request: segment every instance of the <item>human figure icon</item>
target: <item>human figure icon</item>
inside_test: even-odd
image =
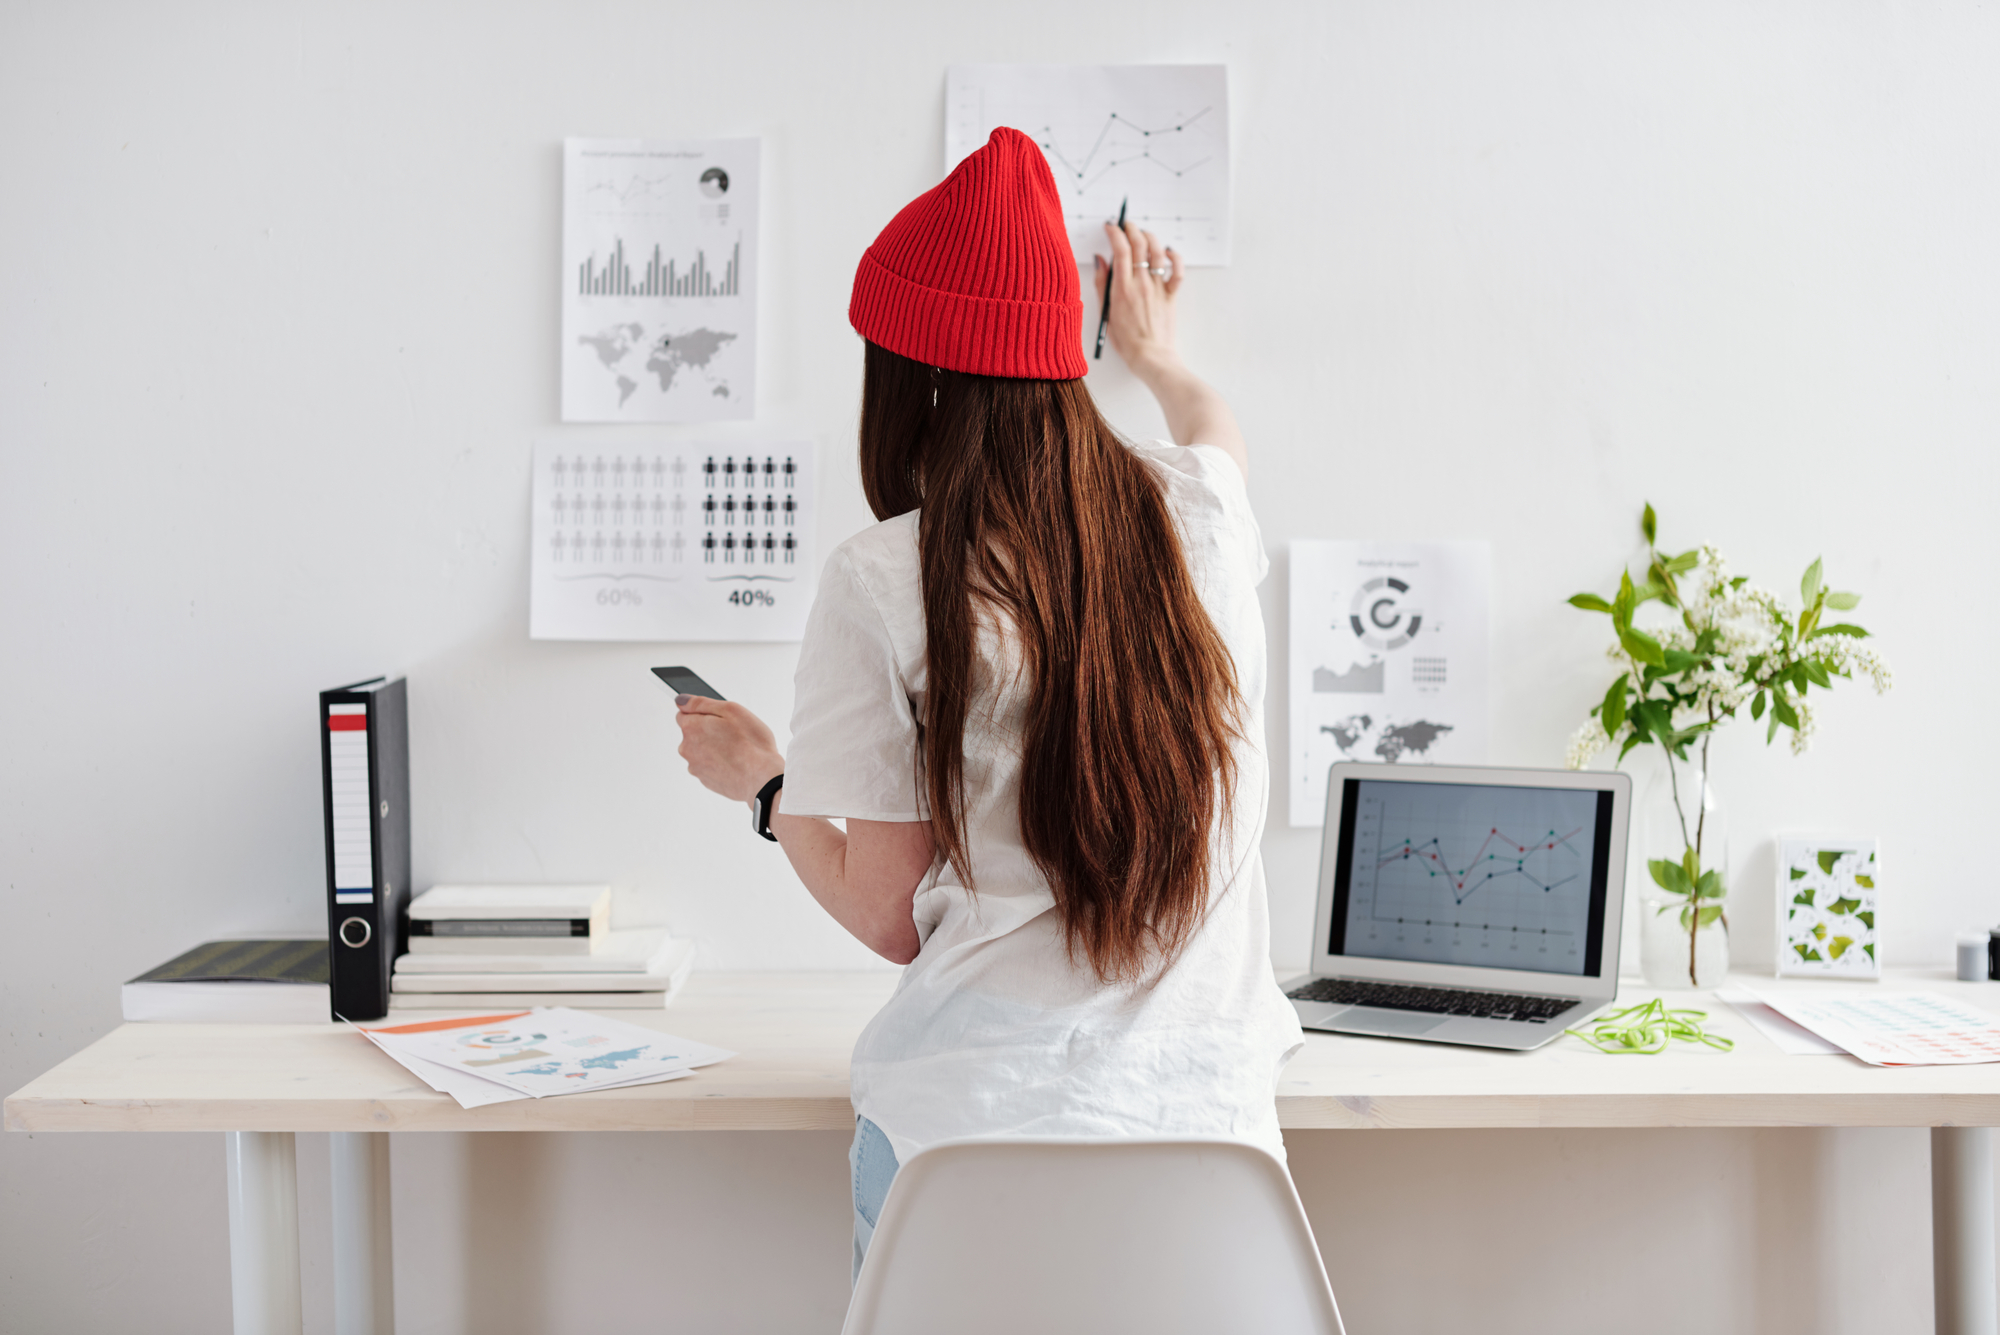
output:
[[[782,508],[786,526],[794,525],[797,506],[796,498],[789,495],[783,499]]]
[[[775,517],[777,506],[775,496],[767,493],[764,499],[762,506],[766,527],[771,527],[775,525]]]
[[[783,538],[782,543],[785,563],[789,564],[794,563],[797,541],[795,534],[787,533]]]
[[[705,534],[702,541],[704,552],[704,559],[706,563],[713,563],[716,544],[715,534],[711,532]]]
[[[765,564],[774,563],[777,544],[774,534],[768,532],[763,536],[762,546],[764,553]]]
[[[651,538],[651,557],[652,563],[657,565],[662,563],[665,545],[661,532],[655,531]]]
[[[725,487],[732,487],[735,481],[736,467],[733,456],[726,456],[723,468],[724,483]]]
[[[724,534],[723,547],[725,563],[733,564],[736,542],[733,534]]]
[[[622,494],[615,494],[612,499],[611,506],[613,525],[622,527],[625,521],[626,506]]]
[[[592,543],[592,555],[594,560],[601,564],[605,555],[605,536],[600,532],[593,536]]]
[[[553,535],[551,542],[552,546],[552,558],[555,563],[562,563],[565,547],[565,537],[560,531],[556,531]]]
[[[716,484],[717,467],[714,458],[710,455],[703,466],[704,480],[705,485],[711,488]]]
[[[665,504],[664,495],[656,492],[651,503],[652,522],[656,528],[664,526],[665,516]]]
[[[599,455],[595,458],[593,466],[593,473],[597,487],[601,487],[605,484],[606,466],[603,456]]]
[[[684,484],[685,464],[682,456],[676,455],[672,464],[672,471],[675,488],[679,488]]]
[[[559,492],[554,495],[551,505],[555,523],[559,526],[564,523],[566,512],[566,500],[563,494]]]
[[[782,469],[786,488],[791,488],[794,484],[797,470],[794,457],[788,456],[784,462]]]
[[[707,527],[714,527],[717,505],[713,494],[708,494],[703,501],[704,522]]]
[[[653,486],[657,489],[663,487],[665,478],[665,463],[663,458],[655,455],[650,464]]]
[[[558,455],[554,460],[552,466],[552,474],[554,485],[559,491],[564,485],[567,474],[567,467],[563,456]]]
[[[594,523],[601,526],[604,519],[605,501],[602,493],[593,497],[592,510]]]
[[[580,563],[584,560],[586,539],[582,531],[578,530],[573,533],[571,537],[572,562]]]
[[[685,541],[683,534],[677,529],[671,540],[672,559],[675,564],[681,563]]]
[[[622,563],[625,557],[626,543],[622,532],[613,533],[611,544],[611,555],[614,563]]]
[[[623,488],[626,474],[626,465],[622,456],[616,456],[613,461],[612,468],[613,484],[615,488]]]
[[[723,505],[725,527],[732,527],[737,507],[732,495],[726,494]]]
[[[674,495],[671,505],[675,526],[678,527],[682,525],[684,517],[685,503],[684,496],[678,490]]]
[[[768,488],[775,486],[777,466],[774,457],[767,456],[763,465],[764,485]]]

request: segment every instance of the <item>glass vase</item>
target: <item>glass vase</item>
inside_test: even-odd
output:
[[[1664,757],[1644,787],[1635,828],[1641,974],[1648,985],[1665,990],[1717,987],[1728,974],[1730,954],[1727,903],[1730,881],[1728,820],[1707,772],[1695,764]]]

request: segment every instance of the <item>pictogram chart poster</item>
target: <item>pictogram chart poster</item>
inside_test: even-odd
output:
[[[1324,822],[1329,768],[1340,761],[1410,764],[1483,764],[1487,761],[1490,544],[1470,541],[1433,543],[1295,540],[1290,544],[1289,779],[1291,825],[1318,826]]]
[[[534,639],[618,641],[784,642],[800,640],[817,580],[814,446],[810,443],[588,447],[566,440],[536,446],[532,487],[530,633]]]
[[[947,72],[945,144],[947,172],[987,141],[994,128],[1007,125],[1029,136],[1042,148],[1057,186],[1072,247],[1080,263],[1088,267],[1092,253],[1110,254],[1101,226],[1117,218],[1124,204],[1127,221],[1139,224],[1193,265],[1227,265],[1230,251],[1230,155],[1226,65],[960,65]]]

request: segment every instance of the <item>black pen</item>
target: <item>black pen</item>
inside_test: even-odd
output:
[[[1107,275],[1099,327],[1093,359],[1101,359],[1111,302],[1111,288],[1113,264],[1107,259]],[[1129,199],[1121,200],[1121,207],[1117,225],[1122,231]]]

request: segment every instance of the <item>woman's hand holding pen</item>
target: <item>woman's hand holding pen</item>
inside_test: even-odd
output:
[[[1174,440],[1180,445],[1214,445],[1229,454],[1247,476],[1247,447],[1226,401],[1182,362],[1175,345],[1175,299],[1184,278],[1182,257],[1133,223],[1121,227],[1106,224],[1113,255],[1108,264],[1100,255],[1096,261],[1096,291],[1102,300],[1106,282],[1111,280],[1108,333],[1114,348],[1157,399]]]
[[[1113,252],[1109,263],[1100,255],[1095,257],[1095,289],[1101,304],[1106,283],[1115,272],[1117,281],[1112,284],[1108,336],[1115,350],[1139,376],[1150,384],[1150,371],[1163,370],[1178,361],[1175,343],[1173,300],[1182,283],[1182,263],[1178,254],[1135,224],[1126,224],[1123,228],[1107,223],[1106,230]]]

